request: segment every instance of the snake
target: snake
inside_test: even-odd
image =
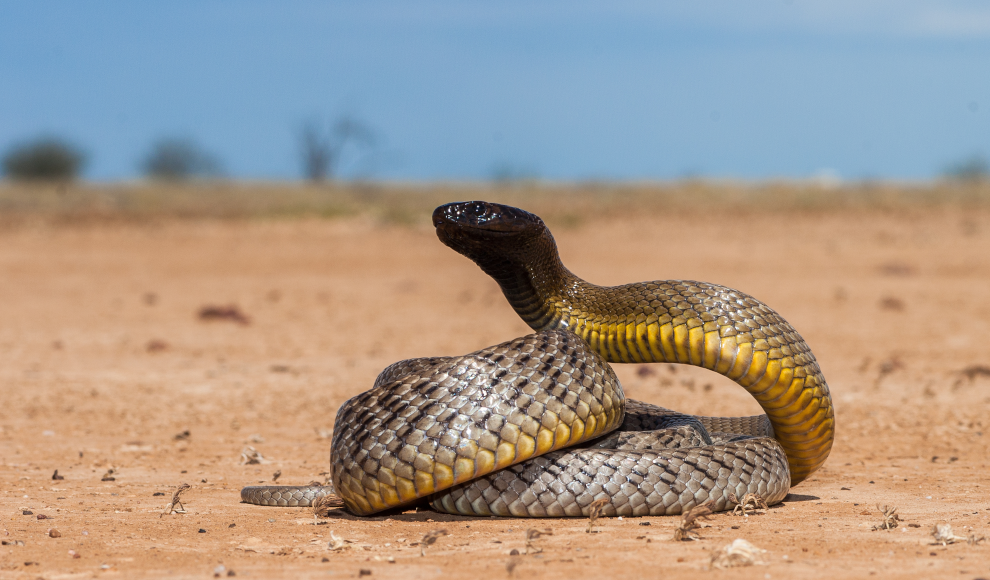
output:
[[[728,509],[748,494],[758,494],[769,506],[782,502],[792,487],[805,480],[826,462],[834,440],[834,412],[828,387],[811,349],[792,326],[767,305],[743,292],[715,284],[682,280],[651,281],[604,288],[585,281],[565,268],[549,229],[540,217],[516,207],[481,201],[444,204],[432,213],[439,241],[474,262],[497,282],[510,305],[535,333],[461,356],[411,359],[394,363],[381,372],[371,389],[346,401],[337,412],[331,446],[331,485],[245,487],[240,494],[243,502],[261,505],[304,506],[333,493],[350,513],[363,516],[426,502],[439,512],[478,516],[553,517],[603,515],[676,515],[706,503],[713,512]],[[671,363],[703,367],[735,381],[757,400],[765,414],[749,417],[705,417],[685,414],[626,397],[610,363]]]

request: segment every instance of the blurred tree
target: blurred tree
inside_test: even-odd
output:
[[[304,174],[307,179],[318,182],[333,178],[339,170],[342,158],[346,148],[352,148],[368,152],[376,147],[378,139],[372,130],[365,124],[349,116],[344,116],[337,120],[326,132],[318,121],[311,120],[303,124],[300,134],[300,149]]]
[[[956,164],[949,166],[944,173],[947,178],[960,181],[981,181],[990,179],[990,164],[984,156],[980,155],[975,155],[967,159]]]
[[[181,180],[193,178],[208,178],[221,176],[222,172],[220,163],[214,156],[203,150],[194,142],[188,139],[176,138],[166,138],[156,142],[142,164],[142,168],[145,175],[153,179],[174,180]]]
[[[55,137],[44,137],[34,141],[13,146],[2,158],[3,174],[13,179],[24,180],[70,180],[76,178],[80,172],[85,161],[85,156],[77,147]]]

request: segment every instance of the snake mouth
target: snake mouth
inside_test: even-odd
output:
[[[439,232],[452,233],[456,231],[471,232],[493,236],[510,235],[528,231],[542,222],[539,217],[514,207],[483,201],[468,201],[445,204],[435,209],[432,218],[433,224]]]

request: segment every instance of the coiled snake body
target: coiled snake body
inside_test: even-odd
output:
[[[463,202],[438,207],[432,219],[442,242],[471,259],[497,281],[513,308],[537,333],[460,357],[414,359],[395,363],[382,372],[372,389],[347,401],[338,412],[332,444],[332,483],[349,511],[362,516],[428,498],[434,510],[473,515],[556,516],[587,515],[594,500],[606,499],[605,515],[674,515],[711,499],[717,511],[731,506],[729,496],[757,492],[771,505],[782,500],[790,488],[818,469],[828,456],[834,435],[834,415],[828,388],[811,351],[795,330],[770,308],[746,294],[718,285],[686,281],[661,281],[602,288],[583,281],[563,267],[550,232],[538,217],[517,208],[483,202]],[[767,415],[738,418],[693,417],[626,398],[608,362],[668,362],[701,366],[729,377],[752,393]],[[263,505],[306,505],[326,488],[271,486],[242,489],[242,500]]]

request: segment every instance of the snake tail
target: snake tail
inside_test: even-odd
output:
[[[742,292],[714,284],[681,280],[651,281],[611,287],[594,286],[571,273],[562,263],[553,237],[541,218],[518,208],[481,201],[447,204],[436,209],[432,218],[440,241],[473,261],[498,282],[511,307],[534,330],[562,329],[575,333],[608,362],[642,363],[659,362],[686,364],[707,368],[735,381],[753,395],[767,415],[775,437],[787,456],[792,486],[813,474],[827,459],[834,439],[834,412],[829,390],[813,353],[797,331],[769,306]]]

